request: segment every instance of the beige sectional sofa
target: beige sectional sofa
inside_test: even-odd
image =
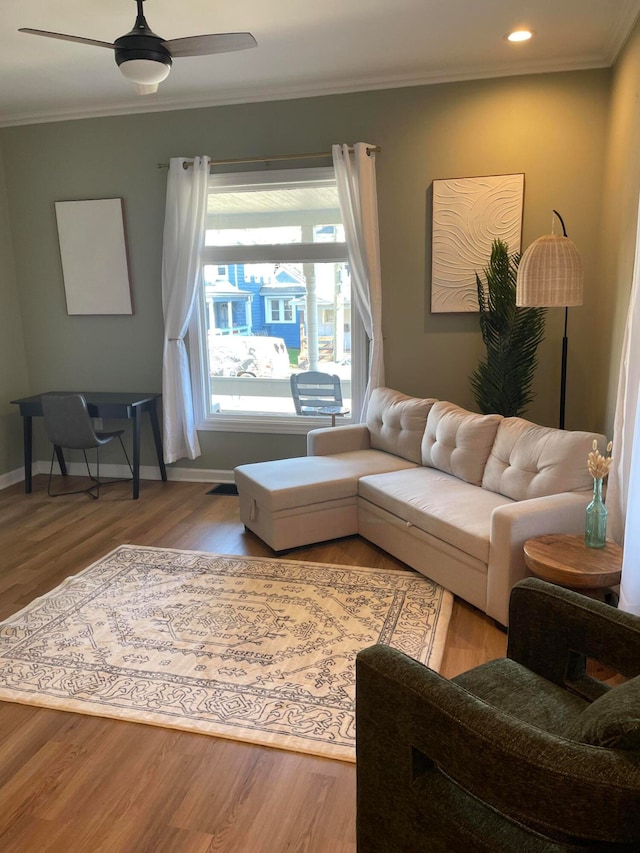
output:
[[[522,547],[529,537],[556,532],[581,533],[592,482],[585,465],[594,437],[603,448],[605,436],[542,427],[522,419],[471,413],[449,402],[413,398],[387,388],[377,388],[372,395],[366,423],[311,431],[308,435],[308,456],[239,466],[235,472],[242,522],[276,551],[358,533],[506,625],[511,587],[527,574]]]

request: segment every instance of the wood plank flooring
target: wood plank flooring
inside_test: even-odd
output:
[[[177,731],[0,702],[0,850],[4,853],[86,853],[205,853],[355,853],[355,768],[350,764]],[[238,497],[206,495],[207,484],[142,482],[140,500],[133,502],[126,483],[105,488],[98,502],[81,495],[51,499],[46,496],[46,477],[35,477],[33,494],[24,495],[22,483],[0,492],[0,619],[5,618],[119,545],[127,543],[260,556],[273,553],[238,522]],[[456,600],[441,672],[447,677],[505,653],[506,635],[476,609]],[[292,559],[402,569],[403,564],[361,539],[354,537],[289,552]]]

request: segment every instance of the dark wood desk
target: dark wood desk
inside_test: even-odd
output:
[[[137,499],[139,495],[140,446],[142,412],[149,414],[157,457],[162,480],[166,482],[167,476],[163,456],[162,441],[157,410],[157,401],[161,395],[157,393],[148,394],[136,393],[92,392],[81,392],[86,399],[90,417],[108,419],[133,419],[133,498]],[[25,493],[32,493],[32,418],[42,416],[41,394],[10,401],[19,406],[20,414],[23,418],[25,484]],[[61,448],[56,447],[56,452],[62,475],[68,474]]]

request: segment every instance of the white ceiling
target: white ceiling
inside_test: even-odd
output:
[[[18,27],[31,27],[111,42],[132,28],[136,12],[134,0],[0,0],[0,126],[52,120],[308,96],[536,72],[606,67],[613,63],[640,11],[640,0],[348,0],[146,0],[144,9],[151,30],[166,39],[218,32],[250,31],[258,41],[257,49],[213,56],[176,59],[171,73],[156,95],[138,96],[117,69],[111,50],[17,33]],[[520,25],[535,31],[534,40],[516,46],[505,41],[505,33]]]

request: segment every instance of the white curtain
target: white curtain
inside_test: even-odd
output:
[[[163,244],[162,275],[162,295],[165,330],[163,357],[162,393],[163,397],[163,437],[165,462],[170,462],[186,457],[193,459],[201,454],[195,425],[188,357],[184,341],[194,304],[201,273],[201,255],[205,239],[209,161],[209,157],[196,157],[189,168],[185,168],[186,159],[182,158],[171,158],[168,176]]]
[[[637,234],[635,266],[620,367],[612,452],[613,461],[609,478],[606,501],[609,513],[609,535],[624,546],[623,565],[619,608],[640,615],[640,374],[640,215]]]
[[[339,199],[344,227],[350,267],[353,304],[362,321],[369,340],[369,368],[366,387],[361,394],[361,399],[356,399],[355,384],[352,405],[355,416],[361,421],[365,418],[370,394],[374,388],[384,385],[384,368],[382,326],[382,295],[374,147],[365,143],[357,143],[352,149],[347,145],[333,145],[332,150]]]

